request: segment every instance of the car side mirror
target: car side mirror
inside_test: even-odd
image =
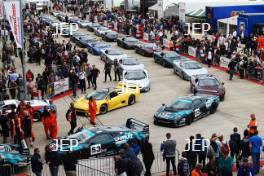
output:
[[[166,106],[166,104],[164,103],[162,103],[162,106]]]
[[[105,53],[108,54],[108,50],[106,50]]]
[[[223,85],[226,83],[222,82],[222,86]]]

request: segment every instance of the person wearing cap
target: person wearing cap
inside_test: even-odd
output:
[[[250,116],[250,120],[248,126],[248,128],[250,136],[253,136],[254,135],[256,130],[257,130],[257,123],[256,119],[255,114],[251,114]]]
[[[238,169],[238,171],[237,176],[251,176],[249,175],[253,176],[254,174],[254,172],[252,166],[248,163],[248,159],[244,158],[246,159],[243,159],[243,163],[242,164]]]

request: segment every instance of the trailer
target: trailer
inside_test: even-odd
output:
[[[206,9],[206,21],[211,25],[211,29],[213,29],[213,31],[217,31],[217,22],[219,19],[223,19],[227,18],[241,14],[246,13],[259,13],[264,12],[264,8],[263,4],[261,5],[248,5],[224,6],[207,6]]]
[[[254,33],[254,34],[263,35],[264,33],[264,13],[246,13],[244,14],[240,14],[238,18],[238,22],[237,29],[238,34],[240,34],[243,32],[245,37],[247,37]]]

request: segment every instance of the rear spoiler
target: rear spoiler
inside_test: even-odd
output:
[[[140,121],[133,118],[129,118],[128,120],[127,118],[126,127],[131,129],[143,131],[147,133],[149,133],[149,125],[145,123]]]

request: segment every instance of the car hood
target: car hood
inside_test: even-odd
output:
[[[113,61],[116,59],[118,60],[129,57],[125,54],[121,54],[123,55],[107,55],[108,58],[112,61]]]
[[[77,109],[88,110],[89,108],[88,104],[88,100],[87,100],[83,97],[78,99],[74,102],[74,108]]]
[[[156,117],[166,119],[179,120],[183,117],[191,114],[192,112],[192,110],[179,110],[174,112],[166,111],[164,107],[161,107],[155,114]]]
[[[22,155],[18,152],[0,152],[0,158],[2,158],[8,163],[14,164],[14,165],[19,163],[24,162],[26,163],[27,161],[27,157]]]
[[[121,65],[122,69],[125,70],[143,70],[144,69],[144,65],[143,64],[140,64],[136,65]]]
[[[208,74],[208,70],[204,68],[200,68],[202,69],[184,69],[184,72],[189,76],[199,75],[204,74]]]
[[[141,87],[139,88],[148,87],[150,83],[150,82],[148,78],[144,78],[146,79],[138,80],[125,80],[123,81],[127,84],[138,85]]]

